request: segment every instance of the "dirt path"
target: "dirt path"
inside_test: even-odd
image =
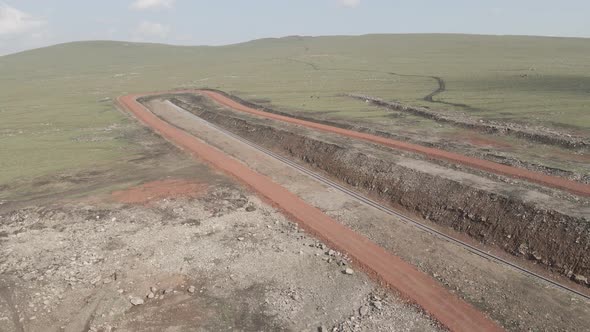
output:
[[[590,196],[590,185],[585,184],[561,178],[501,164],[489,161],[442,150],[373,135],[322,124],[290,117],[266,112],[243,105],[224,95],[218,92],[208,91],[198,91],[198,92],[227,107],[240,111],[277,120],[304,126],[310,128],[338,134],[379,144],[393,148],[421,154],[434,159],[438,159],[467,166],[481,170],[520,179],[563,190],[582,196]]]
[[[467,110],[479,110],[466,104],[447,102],[440,100],[435,100],[432,98],[446,91],[446,83],[442,77],[434,76],[411,74],[403,74],[392,72],[385,72],[376,70],[362,69],[338,68],[321,68],[316,64],[309,62],[292,58],[286,58],[286,60],[306,65],[310,67],[315,71],[321,71],[319,70],[330,71],[364,72],[367,72],[381,74],[385,74],[402,77],[413,77],[431,79],[437,84],[437,88],[422,98],[422,100],[433,103],[437,103],[457,107],[461,107]]]
[[[405,298],[417,304],[443,325],[454,331],[499,331],[503,330],[478,310],[444,288],[433,279],[364,237],[339,223],[267,177],[255,172],[243,164],[181,130],[160,119],[135,100],[141,95],[128,95],[118,99],[119,103],[138,118],[142,122],[179,147],[241,181],[297,222],[305,229],[339,250],[348,254],[356,263],[385,284],[397,291]]]
[[[464,108],[466,110],[475,111],[479,111],[480,109],[471,106],[463,103],[458,103],[448,102],[441,100],[435,100],[432,98],[446,91],[446,83],[443,78],[436,76],[426,76],[416,75],[414,76],[433,79],[438,84],[438,88],[429,94],[422,98],[425,101],[433,103],[437,103],[451,106]],[[400,75],[395,73],[389,73],[395,75]]]
[[[339,222],[373,241],[385,249],[431,276],[510,331],[533,330],[553,330],[584,331],[586,326],[590,326],[590,300],[574,301],[577,297],[561,291],[507,266],[471,253],[465,249],[440,238],[426,234],[419,228],[370,204],[363,203],[358,199],[315,177],[328,174],[299,158],[306,156],[318,163],[325,163],[306,152],[293,155],[286,151],[291,147],[307,144],[282,135],[274,136],[254,124],[267,125],[318,140],[323,140],[327,143],[350,145],[351,150],[359,150],[371,155],[376,149],[383,153],[374,155],[388,161],[387,151],[362,141],[350,142],[349,138],[282,123],[270,124],[267,119],[226,110],[204,98],[185,95],[170,101],[169,97],[142,100],[142,104],[163,120],[193,135],[245,164],[253,170],[268,177]],[[531,262],[516,258],[519,264],[542,274],[546,273],[545,268]],[[244,142],[241,138],[247,139],[278,154],[279,159],[269,155]],[[237,123],[248,118],[249,125],[242,124],[238,130],[227,122]],[[265,144],[266,139],[282,143],[280,147]],[[452,233],[453,237],[465,239],[464,234]],[[470,178],[476,175],[452,170]],[[576,286],[563,277],[562,281],[565,285]],[[420,220],[424,224],[436,227],[431,221]],[[220,119],[232,115],[228,122]],[[491,246],[485,246],[485,252],[491,250]],[[323,147],[315,146],[316,151],[321,151]],[[499,189],[505,186],[497,183]],[[505,258],[513,257],[501,254]]]

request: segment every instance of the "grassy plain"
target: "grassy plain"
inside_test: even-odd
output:
[[[453,35],[369,35],[357,37],[292,37],[260,40],[222,47],[188,47],[103,41],[71,43],[0,57],[0,185],[62,171],[104,166],[138,152],[125,137],[125,128],[136,125],[114,108],[111,100],[125,93],[193,87],[219,88],[249,99],[261,99],[285,110],[316,112],[330,112],[331,117],[387,123],[392,121],[385,111],[339,95],[343,93],[361,93],[415,105],[422,105],[437,109],[462,108],[424,101],[423,97],[439,87],[431,75],[445,79],[447,91],[435,96],[433,100],[470,105],[464,112],[474,112],[479,117],[558,126],[577,133],[590,134],[590,39]],[[417,122],[417,126],[423,126],[429,122]]]

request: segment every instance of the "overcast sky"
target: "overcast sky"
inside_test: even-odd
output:
[[[6,54],[26,49],[70,41],[99,39],[159,42],[174,44],[195,45],[218,45],[240,42],[258,38],[292,35],[320,35],[382,33],[447,33],[504,34],[590,37],[590,0],[501,0],[485,1],[463,0],[212,0],[0,0],[0,54]]]

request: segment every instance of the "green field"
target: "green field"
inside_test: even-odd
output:
[[[316,112],[332,111],[332,117],[382,122],[386,119],[385,111],[338,95],[342,93],[363,93],[382,98],[439,109],[452,108],[474,113],[480,117],[557,126],[576,133],[590,134],[590,39],[453,35],[369,35],[357,37],[293,37],[261,40],[223,47],[187,47],[117,42],[82,42],[66,44],[0,57],[0,184],[62,171],[106,165],[133,151],[130,142],[120,138],[126,127],[134,124],[113,107],[111,100],[122,94],[185,87],[203,87],[218,88],[251,99],[264,99],[285,110]],[[467,108],[427,102],[421,99],[437,88],[437,84],[429,75],[445,79],[447,91],[433,98],[444,102],[466,104]],[[390,72],[414,76],[391,75]]]

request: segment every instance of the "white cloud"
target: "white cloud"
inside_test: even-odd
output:
[[[160,9],[168,9],[173,7],[174,5],[175,0],[135,0],[130,6],[131,9],[137,10]]]
[[[136,38],[143,39],[158,38],[162,39],[167,37],[170,31],[170,27],[162,24],[153,22],[143,21],[137,27],[134,32]]]
[[[40,27],[46,23],[42,20],[34,17],[29,14],[7,5],[3,3],[0,3],[0,35],[15,35],[25,33]]]
[[[337,1],[341,6],[350,8],[354,8],[361,4],[361,0],[337,0]]]

